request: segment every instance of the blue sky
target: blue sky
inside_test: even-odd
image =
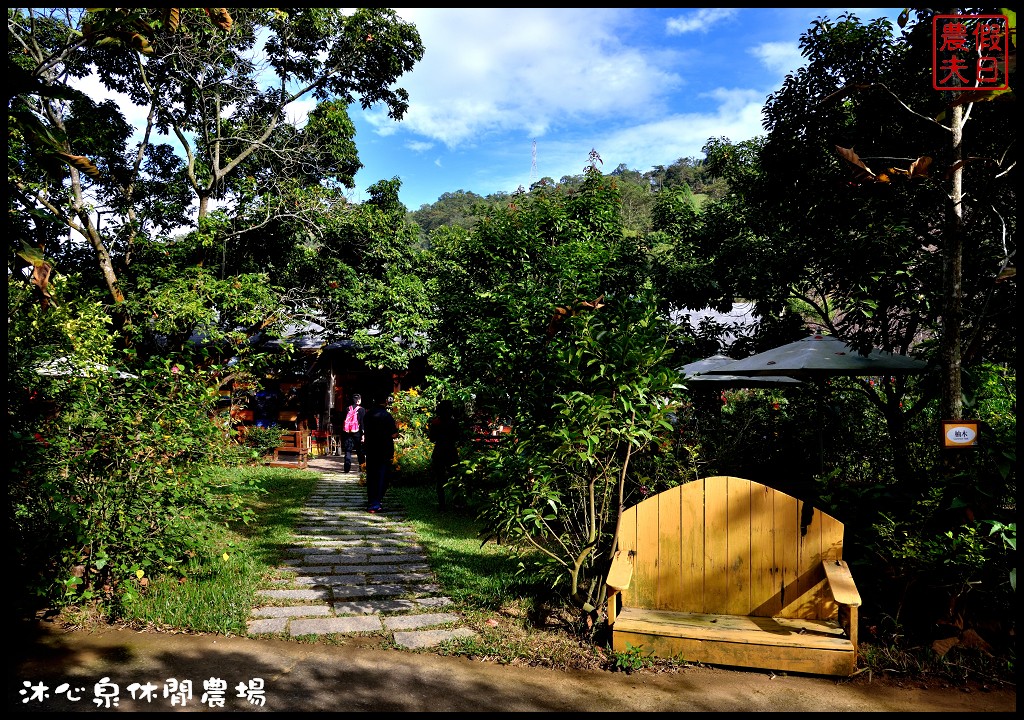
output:
[[[364,167],[357,175],[353,200],[366,200],[366,188],[380,179],[402,179],[401,200],[411,211],[437,200],[442,193],[464,190],[484,195],[499,191],[512,192],[538,178],[581,174],[592,148],[600,154],[606,174],[621,164],[643,172],[683,157],[704,157],[701,148],[711,136],[740,141],[762,134],[761,110],[768,95],[779,88],[786,74],[801,66],[798,40],[815,19],[852,12],[865,21],[884,15],[895,23],[900,8],[554,8],[396,9],[400,17],[416,25],[426,50],[423,60],[397,83],[410,92],[410,108],[402,122],[391,121],[383,110],[350,110],[357,129],[356,142]]]
[[[402,122],[391,121],[382,106],[363,112],[357,104],[350,108],[362,168],[350,197],[358,203],[367,199],[367,188],[382,179],[401,178],[400,199],[410,211],[435,202],[443,193],[464,190],[482,195],[528,187],[532,180],[582,174],[592,148],[602,159],[601,171],[609,173],[621,164],[641,172],[687,157],[703,158],[702,148],[710,137],[725,137],[737,143],[763,133],[761,111],[767,96],[779,88],[785,76],[802,65],[798,39],[818,17],[835,20],[846,11],[865,21],[884,16],[895,23],[901,8],[418,8],[397,10],[400,17],[416,25],[425,48],[424,59],[396,84],[410,92],[410,107]],[[288,114],[300,122],[314,105],[308,98],[293,103]],[[120,97],[127,119],[142,127],[146,108],[133,108]],[[97,96],[115,97],[92,76],[79,85]]]

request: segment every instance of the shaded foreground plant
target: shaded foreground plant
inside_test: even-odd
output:
[[[159,360],[127,377],[103,370],[49,378],[20,374],[30,393],[47,399],[47,414],[31,416],[10,433],[13,455],[9,497],[16,572],[22,587],[39,602],[57,606],[96,599],[129,601],[157,573],[184,566],[202,550],[206,527],[229,520],[246,521],[252,515],[236,485],[224,484],[203,475],[204,468],[229,454],[229,430],[217,419],[215,383],[204,374],[181,363]]]
[[[318,472],[266,467],[212,468],[205,476],[208,481],[233,489],[253,513],[250,521],[207,525],[201,551],[179,566],[166,568],[128,602],[122,602],[118,609],[117,619],[133,626],[226,634],[246,634],[248,619],[255,604],[255,595],[282,559],[282,549],[291,543],[291,534],[300,512],[319,477]]]
[[[610,298],[603,309],[572,319],[572,334],[555,345],[555,365],[561,369],[549,419],[521,418],[509,439],[478,459],[474,469],[487,477],[488,494],[480,514],[489,533],[535,551],[536,570],[552,587],[564,587],[572,602],[593,620],[604,597],[604,577],[610,561],[621,509],[649,492],[637,470],[639,462],[670,448],[673,428],[669,418],[681,388],[677,374],[667,365],[672,353],[670,338],[673,330],[659,317],[653,302]]]

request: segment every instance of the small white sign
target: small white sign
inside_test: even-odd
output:
[[[967,447],[977,445],[978,429],[977,422],[950,422],[948,421],[943,423],[944,437],[944,446],[948,448],[953,447]]]

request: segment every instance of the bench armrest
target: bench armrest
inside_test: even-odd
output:
[[[826,579],[835,601],[839,606],[839,622],[856,650],[858,644],[858,608],[861,604],[861,598],[854,582],[849,567],[845,561],[827,560],[823,562]]]
[[[607,614],[609,626],[614,624],[617,611],[617,603],[616,596],[630,585],[633,572],[633,560],[631,554],[617,551],[612,562],[605,582],[607,590]]]
[[[861,606],[861,598],[855,584],[849,567],[845,561],[840,560],[836,561],[824,561],[823,565],[827,581],[834,599],[838,604],[856,607]]]
[[[625,590],[630,586],[633,569],[633,564],[632,557],[627,553],[621,551],[617,551],[610,567],[606,581],[606,584],[617,591]]]

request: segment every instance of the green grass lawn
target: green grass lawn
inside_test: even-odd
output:
[[[215,470],[216,481],[235,493],[249,495],[244,500],[256,515],[249,524],[212,525],[204,528],[206,552],[202,557],[193,557],[187,566],[152,579],[138,597],[119,608],[120,620],[135,626],[221,634],[244,634],[258,589],[281,559],[282,548],[289,544],[291,532],[300,511],[319,477],[317,472],[263,467],[243,467]]]

